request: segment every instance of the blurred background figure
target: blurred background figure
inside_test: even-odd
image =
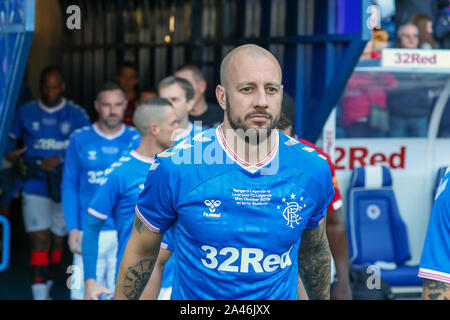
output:
[[[434,24],[433,29],[435,37],[439,42],[441,49],[450,49],[450,0],[442,0],[441,2],[440,10]]]
[[[430,17],[424,14],[415,14],[410,18],[409,22],[413,23],[418,28],[419,34],[419,48],[426,49],[436,49],[439,47],[437,42],[433,37],[433,23]]]
[[[35,100],[17,108],[9,136],[10,142],[5,158],[13,164],[24,177],[22,206],[24,225],[30,241],[31,257],[29,262],[32,276],[31,287],[33,299],[38,300],[45,300],[50,298],[50,292],[62,259],[64,239],[67,231],[60,200],[60,180],[62,165],[65,160],[65,153],[69,137],[77,129],[90,124],[89,119],[84,109],[65,98],[66,83],[60,68],[56,66],[48,66],[41,72],[40,85],[41,96],[39,100]],[[15,150],[19,145],[24,147]]]
[[[179,126],[174,133],[173,140],[178,141],[194,134],[201,132],[202,128],[192,123],[189,119],[189,112],[192,108],[195,102],[194,99],[195,95],[194,90],[191,84],[188,80],[174,76],[170,76],[161,80],[158,86],[158,90],[159,96],[166,99],[171,102],[175,112]]]
[[[423,75],[412,73],[396,75],[398,85],[395,86],[395,90],[390,91],[387,97],[387,103],[389,111],[390,133],[392,137],[425,137],[427,133],[429,118],[432,108],[432,101],[434,95],[430,87],[425,83],[418,85],[414,85],[423,81]],[[416,49],[422,44],[428,43],[424,46],[429,48],[432,44],[425,42],[421,43],[420,40],[419,28],[411,22],[407,22],[398,29],[397,48]],[[423,29],[429,29],[423,32],[430,32],[430,21],[425,15],[417,15],[411,19],[423,25]],[[421,41],[428,41],[432,38],[427,38],[426,35],[422,35],[422,39],[429,39]]]
[[[124,91],[126,95],[127,102],[127,106],[123,120],[125,124],[133,126],[133,115],[138,103],[138,72],[136,67],[133,62],[126,61],[121,64],[118,70],[117,77],[117,81],[119,85]]]
[[[354,72],[348,82],[341,101],[342,119],[342,125],[346,138],[371,137],[380,137],[387,136],[389,128],[389,123],[386,99],[386,92],[397,85],[397,81],[393,75],[389,73],[376,73]],[[366,46],[359,60],[366,60],[371,59],[373,50],[373,44],[370,40]]]
[[[189,118],[190,122],[199,121],[203,122],[199,124],[205,128],[209,128],[217,125],[223,121],[224,112],[220,106],[216,103],[209,103],[206,101],[205,94],[207,84],[201,71],[198,67],[192,64],[185,64],[178,68],[175,74],[176,77],[183,78],[190,82],[194,90],[193,106],[189,113]]]
[[[139,100],[138,98],[139,103],[140,103],[146,100],[153,98],[157,96],[157,93],[153,86],[144,86],[146,87],[142,87],[139,93]]]
[[[433,100],[435,95],[433,86],[428,84],[424,83],[424,74],[412,73],[410,74],[397,74],[398,85],[388,93],[387,102],[390,118],[390,135],[393,137],[426,137],[428,129],[429,119],[433,106]]]
[[[395,44],[393,45],[397,48],[413,49],[417,49],[419,46],[419,31],[417,27],[417,26],[412,23],[407,23],[399,27],[397,34],[397,39]]]
[[[443,1],[441,0],[395,0],[395,14],[394,18],[395,24],[398,27],[408,22],[411,17],[416,14],[420,13],[430,17],[432,21],[435,21],[438,15],[440,3]]]
[[[98,121],[91,125],[87,126],[71,135],[67,149],[61,185],[63,210],[67,228],[69,233],[68,240],[69,249],[73,254],[73,265],[77,267],[78,276],[83,280],[83,262],[81,253],[83,232],[90,202],[96,193],[105,182],[107,170],[111,164],[118,160],[130,150],[139,144],[140,138],[138,131],[134,128],[123,124],[123,118],[127,103],[125,93],[117,83],[104,83],[98,92],[94,103],[98,116]],[[99,247],[100,252],[97,265],[97,282],[113,291],[114,287],[117,244],[117,232],[113,221],[111,217],[105,223],[100,233]],[[76,300],[84,298],[84,284],[82,280],[78,285],[70,285],[70,291],[71,299]]]

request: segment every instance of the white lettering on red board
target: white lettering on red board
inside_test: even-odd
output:
[[[356,167],[360,167],[370,165],[382,165],[390,167],[392,169],[405,169],[406,150],[406,146],[401,146],[399,151],[388,154],[382,152],[370,153],[367,147],[351,147],[347,149],[340,147],[336,147],[336,155],[335,166],[336,170],[352,170]]]

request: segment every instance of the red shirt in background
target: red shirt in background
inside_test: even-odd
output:
[[[323,151],[319,148],[310,142],[306,140],[299,138],[296,136],[297,139],[304,144],[309,146],[313,148],[322,155],[326,157],[331,171],[332,176],[332,180],[335,191],[334,197],[333,198],[327,209],[327,213],[329,213],[337,210],[342,207],[343,203],[342,197],[340,192],[339,189],[337,179],[335,173],[335,167],[329,156]]]
[[[134,112],[137,107],[138,103],[137,99],[132,99],[134,100],[129,100],[125,112],[124,116],[123,121],[126,125],[134,126],[133,119]]]

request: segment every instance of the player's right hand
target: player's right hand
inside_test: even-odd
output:
[[[73,254],[74,253],[81,254],[81,250],[82,238],[80,233],[78,229],[74,229],[69,232],[68,240],[68,244],[69,248]]]
[[[87,300],[99,300],[99,297],[103,294],[111,294],[112,292],[108,289],[107,288],[100,285],[94,280],[96,279],[88,279],[86,280],[85,281],[85,288],[84,299]]]
[[[40,166],[40,169],[45,172],[49,172],[51,171],[61,163],[60,160],[61,159],[57,156],[51,156],[53,157],[49,157],[42,159],[42,160],[39,166]]]

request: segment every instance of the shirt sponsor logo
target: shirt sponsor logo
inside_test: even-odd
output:
[[[87,172],[88,180],[88,182],[92,184],[96,184],[103,185],[107,180],[107,178],[105,176],[105,172],[103,171],[94,171],[92,170]]]
[[[206,253],[205,257],[201,259],[202,264],[209,269],[217,269],[218,271],[246,273],[253,272],[257,273],[272,272],[279,268],[283,269],[291,265],[290,253],[293,247],[292,246],[285,252],[280,255],[278,254],[266,254],[262,249],[256,248],[243,248],[225,247],[219,250],[212,246],[204,245],[200,248]],[[221,257],[225,258],[224,261]]]
[[[67,147],[69,142],[68,140],[60,141],[56,140],[52,138],[53,139],[40,139],[36,140],[33,146],[34,149],[39,150],[65,150]]]

